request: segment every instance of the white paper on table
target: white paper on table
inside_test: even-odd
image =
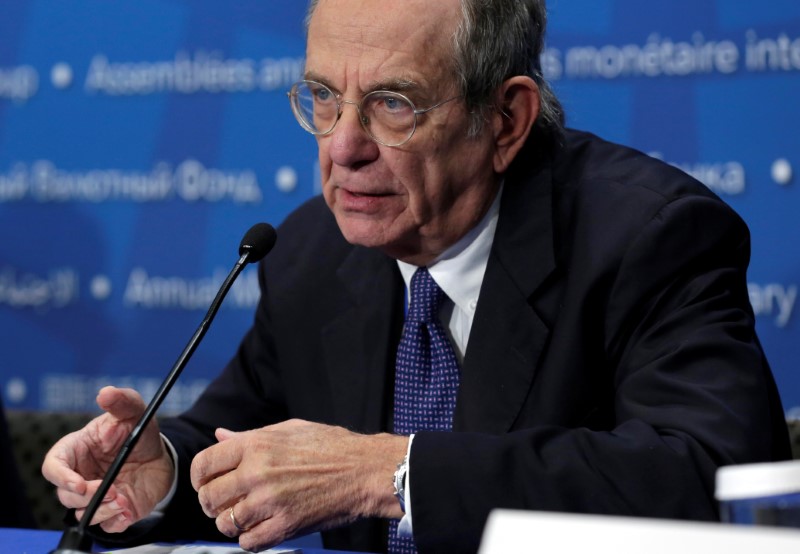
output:
[[[233,546],[214,546],[192,545],[169,545],[149,544],[121,550],[107,551],[108,554],[249,554],[248,552],[237,547]],[[289,548],[278,547],[263,551],[263,554],[302,554],[302,549],[298,548]]]

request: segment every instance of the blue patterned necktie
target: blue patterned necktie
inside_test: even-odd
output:
[[[407,435],[425,430],[438,431],[451,431],[460,375],[456,355],[438,316],[439,309],[446,295],[432,278],[425,267],[417,269],[411,280],[410,303],[397,353],[394,402],[394,434]],[[396,537],[397,521],[391,520],[389,534],[389,552],[395,554],[416,553],[413,539]]]

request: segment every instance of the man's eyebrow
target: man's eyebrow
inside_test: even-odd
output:
[[[381,90],[385,90],[397,92],[404,92],[413,91],[421,88],[420,84],[412,79],[402,78],[392,78],[387,80],[373,81],[368,84],[367,88],[364,90],[364,94],[374,91]],[[307,71],[304,75],[304,79],[318,82],[324,84],[333,90],[338,90],[323,76],[312,71]]]
[[[384,90],[398,92],[403,92],[412,91],[420,88],[420,84],[417,82],[409,79],[401,78],[395,78],[387,80],[371,82],[368,87],[367,92],[378,90]]]
[[[333,88],[326,79],[326,78],[321,75],[315,73],[311,71],[306,71],[303,76],[303,79],[306,80],[314,81],[319,83],[324,84],[330,88]]]

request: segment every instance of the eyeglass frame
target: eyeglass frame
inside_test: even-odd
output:
[[[412,100],[406,95],[396,91],[382,89],[370,91],[362,97],[360,101],[345,100],[342,93],[338,93],[323,83],[312,80],[304,79],[294,83],[287,93],[293,113],[300,126],[314,136],[327,136],[333,132],[342,117],[344,104],[350,104],[356,108],[361,126],[370,138],[377,143],[389,147],[399,147],[409,142],[415,133],[418,121],[418,115],[422,115],[447,103],[465,96],[460,94],[439,102],[430,107],[418,109]],[[367,126],[369,119],[364,116],[361,109],[365,100],[371,96],[381,94],[388,94],[407,102],[414,114],[413,123],[406,138],[399,143],[387,143],[377,138]],[[307,119],[298,113],[299,107],[297,88],[301,85],[313,84],[322,87],[332,93],[337,103],[337,115],[331,127],[325,131],[313,130],[309,125]]]

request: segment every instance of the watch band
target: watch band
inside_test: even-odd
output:
[[[404,514],[406,512],[405,501],[406,476],[408,471],[408,456],[406,455],[398,465],[393,477],[394,495],[398,500],[401,508]]]

